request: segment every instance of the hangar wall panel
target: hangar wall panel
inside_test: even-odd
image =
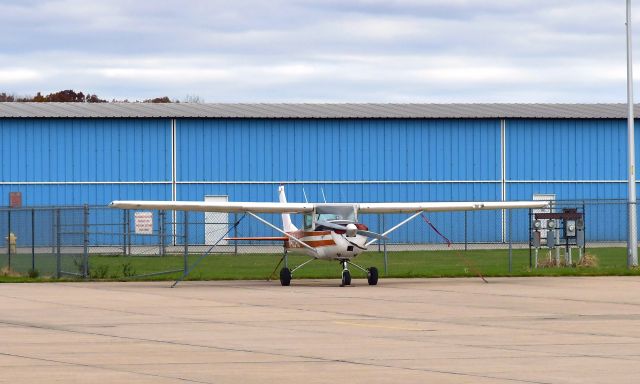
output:
[[[0,157],[0,181],[5,182],[68,182],[123,181],[169,181],[171,176],[171,133],[170,120],[164,119],[0,119],[1,152]]]
[[[7,184],[0,185],[0,196],[8,202],[9,192],[22,192],[23,206],[86,205],[105,205],[114,200],[121,199],[148,199],[171,200],[171,184],[138,184],[34,184],[25,185]]]
[[[507,179],[512,180],[626,180],[627,160],[626,120],[582,119],[520,119],[518,120],[507,120],[506,136],[507,164]],[[640,143],[636,142],[636,151],[640,150]],[[640,128],[636,128],[636,135],[640,133]]]
[[[498,180],[500,176],[500,120],[465,120],[443,119],[439,120],[379,119],[327,119],[323,120],[283,119],[272,120],[224,119],[215,120],[195,119],[179,119],[177,125],[178,181],[333,181],[464,180]]]

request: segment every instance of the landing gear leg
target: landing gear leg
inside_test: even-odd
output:
[[[346,260],[342,260],[341,263],[343,268],[342,272],[342,276],[341,287],[347,286],[351,284],[351,277],[350,273],[348,269],[348,263]]]

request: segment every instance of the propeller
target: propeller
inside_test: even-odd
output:
[[[371,231],[359,229],[352,223],[346,225],[342,225],[325,221],[317,221],[316,223],[321,226],[332,229],[344,231],[348,233],[356,233],[370,238],[374,238],[380,240],[384,240],[389,238],[382,235]]]

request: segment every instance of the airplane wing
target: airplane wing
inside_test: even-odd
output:
[[[315,204],[301,203],[258,202],[213,202],[191,201],[114,201],[110,203],[110,207],[126,209],[150,209],[167,210],[190,211],[217,212],[241,212],[264,213],[299,213],[312,212]]]
[[[315,204],[307,203],[252,202],[213,202],[191,201],[113,201],[109,207],[127,209],[147,209],[216,212],[231,212],[274,213],[304,213],[313,211]],[[363,203],[357,204],[359,213],[408,213],[424,211],[429,212],[477,210],[490,210],[520,208],[541,208],[548,207],[548,201],[506,201],[504,202],[418,202],[396,203]]]
[[[511,209],[520,208],[544,208],[549,206],[549,202],[545,201],[499,201],[497,202],[419,202],[397,203],[360,203],[358,211],[361,213],[410,213],[423,211],[428,212],[461,211],[486,210]]]

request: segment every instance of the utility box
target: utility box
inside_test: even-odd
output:
[[[538,230],[537,230],[533,232],[532,243],[533,241],[533,247],[536,248],[540,248],[541,244],[541,232]]]
[[[564,227],[565,231],[565,237],[575,237],[576,235],[577,228],[576,227],[576,220],[566,220],[565,223]]]
[[[547,231],[547,244],[548,248],[554,248],[555,246],[555,229],[551,229]]]

